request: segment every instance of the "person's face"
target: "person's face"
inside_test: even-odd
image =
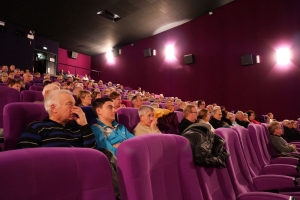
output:
[[[91,105],[91,101],[92,99],[90,94],[85,94],[87,95],[83,98],[81,98],[82,104],[86,106],[87,106]]]
[[[13,65],[11,65],[10,68],[11,71],[15,70],[15,66]]]
[[[60,100],[60,106],[55,105],[51,105],[51,109],[52,107],[54,114],[56,111],[56,117],[61,121],[70,121],[74,119],[74,115],[71,111],[72,107],[75,106],[75,102],[74,97],[68,94],[62,94],[58,97]]]
[[[16,76],[20,76],[20,71],[18,70],[14,72],[16,73],[15,74]]]
[[[272,113],[269,115],[270,120],[271,119],[275,118],[274,117]]]
[[[288,129],[289,128],[292,128],[293,127],[291,122],[289,121],[287,124]]]
[[[138,108],[142,106],[143,105],[143,101],[139,95],[136,100],[136,105]]]
[[[8,76],[6,75],[2,75],[2,82],[6,82],[8,80]]]
[[[208,106],[207,109],[210,114],[213,110],[213,107],[212,106]]]
[[[108,101],[103,104],[102,108],[98,108],[96,109],[98,116],[98,117],[102,122],[102,120],[106,120],[112,122],[115,120],[115,116],[116,110],[113,103],[114,102]]]
[[[11,87],[13,88],[19,91],[20,91],[21,85],[22,84],[15,84]]]
[[[82,89],[83,88],[76,88],[73,92],[74,95],[78,95]]]
[[[251,113],[250,117],[249,115],[249,119],[250,121],[254,120],[255,116],[254,113]]]
[[[276,135],[281,136],[283,133],[282,129],[279,123],[276,129],[275,128],[274,135]]]
[[[3,66],[2,69],[3,72],[7,72],[8,71],[8,67],[7,66]]]
[[[232,123],[233,122],[235,121],[234,116],[233,114],[229,114],[229,119]]]
[[[118,97],[117,98],[113,100],[114,105],[116,109],[120,108],[121,102],[122,101],[120,96]]]
[[[244,117],[243,113],[238,113],[237,115],[236,113],[236,118],[241,121],[243,121]]]
[[[149,128],[154,118],[154,112],[152,111],[148,111],[145,115],[141,115],[141,119],[140,117],[142,123],[146,126],[149,126]]]
[[[269,123],[270,121],[270,119],[267,115],[265,118],[266,123]]]
[[[199,105],[199,109],[205,109],[205,105],[206,105],[204,101]]]
[[[191,122],[195,122],[197,119],[197,110],[194,106],[191,110],[190,114],[189,112],[190,120]]]
[[[244,115],[243,118],[244,121],[248,121],[249,120],[247,115]]]
[[[220,120],[221,120],[222,116],[221,110],[219,109],[217,110],[216,110],[215,114],[213,116],[215,119]]]
[[[204,118],[203,120],[207,122],[210,120],[210,113],[208,112]]]
[[[297,129],[297,125],[294,121],[294,123],[290,123],[292,124],[292,128]]]
[[[29,70],[25,70],[26,73],[29,73]]]
[[[9,78],[14,79],[14,73],[10,73],[9,76]]]
[[[95,98],[96,99],[101,98],[101,94],[99,93],[98,93]]]

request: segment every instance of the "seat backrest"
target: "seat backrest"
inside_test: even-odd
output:
[[[44,98],[41,91],[25,90],[21,92],[21,102],[28,102],[43,101],[44,99]]]
[[[268,158],[264,152],[265,152],[265,148],[266,147],[262,146],[261,136],[260,138],[259,132],[261,131],[260,126],[261,125],[253,124],[249,124],[248,126],[248,130],[250,137],[251,140],[254,147],[256,153],[261,166],[262,168],[270,163],[270,158]]]
[[[4,114],[4,128],[3,126],[4,132],[4,146],[5,150],[11,150],[16,149],[19,138],[24,130],[31,122],[36,121],[40,121],[44,119],[44,118],[48,116],[48,113],[46,112],[43,104],[39,104],[23,102],[18,102],[20,103],[11,103],[6,105],[3,112]]]
[[[145,101],[144,100],[143,105],[150,105],[152,103],[148,101]]]
[[[250,138],[249,133],[247,129],[241,126],[235,126],[234,125],[233,130],[235,130],[238,135],[242,149],[243,152],[247,163],[248,164],[248,168],[250,172],[252,177],[259,175],[262,169],[256,153]]]
[[[21,200],[25,199],[38,200],[40,199],[47,200],[59,199],[64,200],[71,199],[94,200],[98,199],[115,200],[114,191],[112,183],[112,177],[109,163],[105,155],[96,150],[85,148],[33,148],[29,149],[25,149],[2,152],[0,155],[0,183],[1,187],[0,194],[1,199],[12,200],[18,199]]]
[[[164,109],[166,108],[166,103],[159,103],[160,107]]]
[[[6,86],[7,88],[7,84],[4,83],[0,83],[0,86]]]
[[[229,128],[220,128],[215,130],[215,133],[222,137],[226,142],[224,146],[230,154],[226,162],[226,166],[236,195],[239,195],[246,192],[254,191],[253,181],[246,161],[243,153],[239,138],[237,134],[233,129]]]
[[[154,200],[158,199],[169,200],[203,200],[195,168],[193,161],[191,148],[187,139],[183,137],[175,135],[155,134],[150,134],[137,137],[127,140],[121,143],[118,149],[118,176],[121,198],[123,200]]]
[[[92,108],[91,106],[84,106],[80,108],[84,111],[88,124],[91,126],[96,123],[97,123],[95,114],[93,113]]]
[[[271,142],[269,130],[268,132],[268,125],[265,123],[263,123],[261,124],[264,131],[264,134],[266,141],[267,148],[269,153],[272,158],[277,157],[277,153],[275,151]]]
[[[43,87],[41,86],[33,86],[35,85],[31,86],[30,85],[29,90],[39,91],[43,91]]]
[[[138,109],[129,107],[130,108],[123,108],[119,109],[117,114],[118,116],[118,123],[124,125],[130,133],[132,133],[134,129],[139,122],[140,121],[138,113]]]
[[[8,104],[9,103],[16,102],[20,102],[20,92],[15,89],[8,87],[0,87],[0,120],[0,128],[3,128],[3,112],[4,106]]]
[[[175,111],[175,112],[177,116],[179,124],[183,119],[184,117],[184,113],[180,111]]]
[[[130,100],[122,99],[122,103],[120,104],[124,104],[128,109],[128,107],[132,107],[132,104]]]

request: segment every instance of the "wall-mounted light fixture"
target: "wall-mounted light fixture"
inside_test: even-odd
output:
[[[291,54],[289,49],[287,48],[281,48],[277,50],[276,53],[277,63],[281,65],[284,65],[290,62],[290,58]]]

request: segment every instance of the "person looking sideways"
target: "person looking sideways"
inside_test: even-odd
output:
[[[91,92],[87,90],[84,90],[80,91],[77,97],[78,105],[79,106],[90,106],[91,104],[91,100],[92,100],[91,96]]]
[[[252,123],[257,124],[261,124],[261,122],[256,121],[255,118],[255,114],[253,110],[249,110],[246,112],[248,115],[248,120]]]
[[[221,120],[222,116],[222,113],[220,107],[215,107],[213,111],[212,112],[212,116],[209,122],[213,127],[215,129],[223,127],[223,124]]]
[[[210,126],[210,130],[213,132],[215,131],[214,127],[209,123],[211,115],[208,111],[207,109],[201,109],[198,113],[198,123],[204,123],[209,125]]]
[[[181,135],[183,133],[185,129],[191,125],[196,122],[197,118],[197,110],[196,106],[191,104],[187,104],[184,108],[183,110],[184,116],[184,117],[180,123],[179,124],[179,131]]]
[[[143,105],[143,101],[140,95],[134,95],[136,96],[132,97],[131,101],[132,103],[132,107],[135,108],[139,108]]]
[[[121,94],[115,91],[113,92],[109,95],[109,98],[113,100],[114,106],[116,110],[117,108],[117,112],[120,108],[124,108],[127,107],[123,104],[121,104],[122,100],[121,98]]]
[[[239,125],[244,127],[247,128],[249,124],[249,122],[245,121],[244,120],[244,113],[241,111],[237,111],[236,114],[236,119],[235,120],[238,125],[239,123]]]
[[[134,135],[137,136],[143,135],[146,134],[161,133],[157,126],[157,118],[154,117],[154,110],[151,106],[145,105],[143,106],[141,106],[138,111],[139,115],[140,121],[133,131]]]
[[[99,98],[101,99],[96,99],[92,104],[92,110],[96,117],[97,123],[91,126],[96,138],[98,146],[98,148],[106,148],[111,151],[117,156],[117,151],[120,144],[124,141],[133,137],[134,137],[134,135],[128,131],[124,125],[118,124],[115,120],[115,115],[117,110],[115,108],[113,102],[110,98]]]
[[[16,80],[12,79],[8,81],[8,87],[10,87],[19,91],[20,93],[21,85],[21,84],[19,80]]]

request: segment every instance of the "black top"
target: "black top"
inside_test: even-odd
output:
[[[210,121],[209,122],[213,127],[215,129],[224,127],[223,126],[223,125],[222,121],[216,119],[212,117]]]
[[[284,137],[288,143],[289,142],[300,140],[300,135],[298,131],[294,129],[286,127],[284,127]]]
[[[249,123],[250,122],[241,121],[237,119],[236,120],[237,124],[238,124],[246,128],[248,127]]]
[[[180,134],[182,134],[184,130],[188,127],[194,123],[190,121],[185,118],[182,118],[184,119],[180,122],[179,126],[179,130]]]

